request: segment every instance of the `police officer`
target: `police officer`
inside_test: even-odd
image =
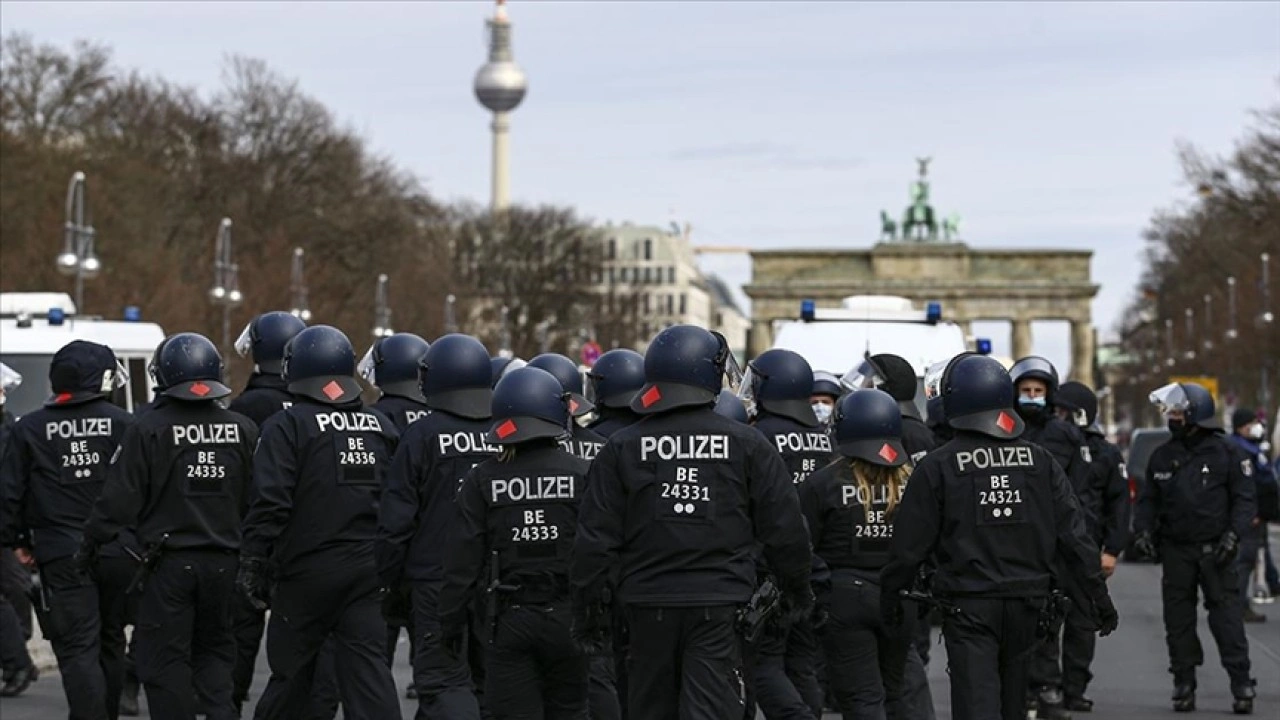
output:
[[[844,391],[836,375],[827,371],[815,371],[810,402],[815,415],[821,424],[829,426],[833,419],[836,406]]]
[[[396,453],[381,500],[376,548],[379,575],[387,588],[410,585],[416,638],[413,664],[414,682],[419,698],[419,718],[479,719],[479,709],[468,665],[458,656],[449,654],[442,646],[439,594],[444,578],[444,562],[449,550],[448,540],[457,514],[455,496],[468,472],[499,450],[486,440],[491,409],[490,358],[483,345],[474,337],[450,333],[432,343],[421,363],[421,390],[432,413],[409,426]]]
[[[1083,433],[1089,449],[1092,491],[1086,496],[1096,504],[1091,513],[1097,520],[1093,528],[1093,540],[1101,547],[1101,570],[1108,579],[1114,571],[1119,555],[1129,542],[1129,493],[1123,455],[1119,448],[1108,441],[1096,422],[1098,407],[1096,393],[1080,382],[1067,382],[1060,386],[1055,402],[1060,416],[1077,426]],[[1089,670],[1094,654],[1096,636],[1090,632],[1074,632],[1072,622],[1064,627],[1062,647],[1064,706],[1067,710],[1091,711],[1094,703],[1084,695],[1093,674]]]
[[[286,344],[307,326],[302,320],[287,312],[271,311],[255,317],[243,330],[234,345],[237,355],[253,359],[253,371],[240,395],[231,401],[228,408],[249,418],[261,429],[269,418],[291,404],[293,399],[280,372]],[[236,657],[233,669],[233,698],[237,708],[243,706],[253,680],[255,667],[265,626],[265,612],[256,608],[243,593],[234,593],[231,606],[232,630],[236,645]]]
[[[149,369],[161,396],[148,413],[128,430],[112,462],[110,477],[86,525],[77,561],[87,570],[95,564],[100,546],[113,541],[123,529],[136,527],[138,539],[146,549],[139,584],[141,592],[135,629],[137,670],[154,717],[195,719],[197,693],[201,700],[200,712],[212,720],[229,720],[237,716],[231,694],[231,672],[235,649],[228,614],[236,574],[242,515],[248,499],[257,429],[248,418],[220,407],[215,401],[232,393],[222,382],[222,359],[213,344],[200,334],[183,333],[167,338]]]
[[[632,349],[616,348],[602,354],[586,375],[589,381],[587,398],[596,406],[597,418],[588,427],[601,436],[607,438],[617,431],[637,421],[640,416],[631,410],[631,403],[637,391],[645,384],[644,357]]]
[[[83,526],[106,481],[108,465],[133,417],[106,399],[112,391],[127,384],[127,375],[109,347],[77,339],[60,349],[53,357],[48,376],[54,394],[42,409],[26,414],[15,424],[0,467],[3,506],[0,510],[0,546],[19,547],[20,561],[38,566],[48,599],[48,610],[36,612],[58,660],[72,717],[96,719],[116,716],[123,677],[125,594],[135,567],[121,542],[103,548],[103,561],[90,577],[80,572],[73,558],[81,543]]]
[[[1249,589],[1251,576],[1258,561],[1260,552],[1265,554],[1267,539],[1267,523],[1280,519],[1280,510],[1277,506],[1276,487],[1276,478],[1265,447],[1265,430],[1260,415],[1252,409],[1238,408],[1231,415],[1232,433],[1228,436],[1251,460],[1257,510],[1249,532],[1241,538],[1239,560],[1240,590],[1245,609],[1244,622],[1266,622],[1266,616],[1250,607]],[[1265,582],[1265,572],[1255,580],[1260,588]]]
[[[808,362],[797,353],[783,349],[772,349],[761,354],[750,363],[741,385],[740,395],[750,415],[754,409],[754,427],[765,435],[780,453],[797,488],[813,472],[834,459],[831,439],[826,427],[820,424],[812,408],[813,372]],[[821,717],[823,694],[816,672],[817,639],[810,619],[802,619],[792,625],[763,635],[752,648],[749,666],[755,698],[769,720]],[[825,569],[819,561],[814,574],[824,573]]]
[[[453,654],[460,654],[467,632],[468,617],[485,617],[493,629],[486,668],[486,710],[496,718],[538,717],[548,719],[579,720],[586,717],[588,659],[571,637],[568,574],[578,508],[589,463],[564,451],[558,442],[570,431],[572,398],[558,379],[531,363],[504,376],[494,391],[488,442],[503,449],[498,457],[488,459],[469,472],[458,495],[459,519],[455,522],[440,603],[443,643]],[[482,611],[467,610],[479,587],[487,589],[489,609]]]
[[[1059,387],[1059,378],[1055,367],[1042,357],[1030,356],[1016,361],[1010,370],[1017,396],[1017,411],[1026,424],[1023,439],[1040,445],[1051,453],[1067,475],[1084,515],[1087,530],[1092,537],[1096,532],[1097,520],[1094,511],[1098,504],[1093,496],[1090,467],[1092,459],[1082,434],[1076,427],[1057,416],[1054,406]],[[1067,662],[1077,664],[1068,671],[1062,667],[1059,633],[1050,633],[1031,660],[1031,682],[1034,693],[1027,701],[1038,708],[1038,716],[1052,720],[1067,719],[1063,686],[1064,672],[1078,676],[1089,673],[1087,667],[1079,667],[1080,652],[1067,652]],[[1094,634],[1089,622],[1078,612],[1068,612],[1061,634],[1068,638],[1063,643],[1079,648],[1092,642]]]
[[[1255,694],[1243,624],[1243,605],[1238,589],[1236,558],[1240,539],[1250,528],[1256,510],[1251,460],[1216,429],[1215,404],[1208,391],[1196,383],[1174,383],[1155,390],[1149,398],[1164,412],[1172,438],[1151,454],[1135,520],[1135,548],[1153,557],[1158,544],[1163,571],[1162,592],[1164,622],[1174,684],[1174,710],[1185,711],[1195,709],[1196,669],[1204,661],[1196,628],[1197,589],[1203,591],[1210,629],[1229,677],[1235,713],[1251,713]]]
[[[430,411],[422,394],[419,381],[419,366],[429,347],[428,341],[412,333],[397,333],[392,336],[378,339],[367,352],[357,368],[359,375],[379,389],[381,397],[371,406],[390,418],[402,436],[410,424],[426,416]],[[406,629],[410,642],[410,659],[413,655],[412,645],[415,636],[412,623],[412,603],[408,586],[402,586],[388,591],[384,601],[383,611],[388,623],[386,654],[389,665],[393,663],[401,628]],[[406,692],[407,699],[417,699],[416,692],[411,683]]]
[[[879,572],[887,562],[892,519],[910,474],[909,456],[901,441],[902,419],[897,403],[890,395],[875,389],[855,391],[842,400],[834,418],[835,438],[841,458],[812,474],[798,490],[815,552],[831,571],[830,616],[823,633],[828,675],[844,719],[917,717],[902,712],[903,677],[912,641],[912,622],[893,628],[884,627],[879,609]]]
[[[25,642],[29,635],[20,618],[18,608],[26,596],[20,583],[10,582],[10,576],[25,574],[10,549],[6,546],[0,548],[0,665],[3,669],[3,679],[0,683],[0,697],[14,697],[25,691],[38,677],[38,671],[27,650]],[[14,417],[5,406],[6,394],[21,384],[22,376],[4,363],[0,363],[0,458],[3,457],[14,422]],[[26,606],[21,606],[28,617],[30,609]]]
[[[561,384],[565,392],[569,394],[569,406],[571,414],[575,420],[591,413],[594,409],[594,405],[584,397],[584,385],[582,375],[577,366],[571,359],[563,355],[551,353],[545,353],[534,357],[527,366],[541,369],[553,375]],[[605,438],[597,433],[574,422],[570,427],[571,435],[561,441],[563,449],[576,457],[589,461],[597,455],[604,442]]]
[[[1025,424],[1014,409],[1014,391],[1008,372],[992,357],[966,353],[952,360],[939,382],[946,418],[957,434],[954,440],[928,454],[914,470],[893,522],[890,561],[881,574],[881,610],[890,621],[902,618],[901,591],[911,588],[922,562],[932,555],[938,566],[931,585],[935,596],[948,607],[943,629],[949,659],[953,717],[957,718],[1024,718],[1027,687],[1027,657],[1035,646],[1038,620],[1050,597],[1051,579],[1059,562],[1071,572],[1103,635],[1113,631],[1118,621],[1100,569],[1097,548],[1089,541],[1076,499],[1058,463],[1042,448],[1019,438]]]
[[[712,411],[732,355],[723,339],[701,328],[679,324],[663,330],[651,341],[644,363],[646,382],[631,405],[645,420],[613,434],[590,468],[571,564],[578,635],[592,639],[608,631],[610,598],[615,591],[628,610],[630,639],[628,716],[633,720],[681,717],[739,719],[743,711],[738,637],[734,634],[737,606],[747,601],[755,588],[754,547],[761,542],[791,619],[807,617],[812,608],[809,543],[789,473],[779,454],[760,433]]]
[[[245,525],[237,587],[262,608],[269,595],[273,611],[268,630],[267,656],[273,673],[254,715],[262,720],[290,716],[308,703],[317,654],[330,634],[336,644],[337,678],[345,718],[395,718],[399,707],[390,670],[385,661],[385,623],[381,614],[382,593],[375,568],[373,548],[381,482],[399,437],[388,417],[361,404],[354,352],[347,337],[335,328],[321,325],[304,329],[289,342],[282,364],[282,375],[295,402],[265,423],[254,459],[254,493]],[[273,592],[268,581],[268,565],[274,565],[276,585]]]

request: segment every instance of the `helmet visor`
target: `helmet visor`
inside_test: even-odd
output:
[[[6,392],[14,389],[21,385],[22,381],[22,375],[5,364],[0,363],[0,385]]]
[[[942,378],[948,365],[949,361],[941,361],[933,364],[928,367],[923,378],[923,383],[926,400],[933,399],[941,396],[942,389]]]
[[[745,408],[749,419],[757,414],[757,404],[756,391],[757,385],[767,377],[752,364],[748,364],[747,370],[741,375],[739,383],[736,388],[736,395]]]
[[[376,341],[364,355],[357,366],[357,375],[372,385],[377,386],[376,373],[376,367],[377,363],[375,350],[377,346]]]
[[[1150,402],[1158,407],[1163,414],[1172,411],[1186,411],[1190,406],[1190,401],[1181,385],[1173,383],[1157,389],[1149,395]]]
[[[252,321],[245,326],[233,346],[235,351],[239,356],[244,357],[248,356],[251,352],[253,343],[252,332]]]
[[[129,374],[124,362],[120,359],[116,357],[114,369],[104,371],[100,388],[100,391],[104,393],[112,392],[117,389],[125,387],[129,381]]]
[[[864,359],[841,376],[841,383],[848,391],[877,388],[883,381],[874,365],[869,360]]]
[[[1052,364],[1047,360],[1043,358],[1034,356],[1021,359],[1015,363],[1010,370],[1010,376],[1016,381],[1031,373],[1042,374],[1046,376],[1056,378],[1057,374],[1056,370]]]
[[[716,358],[717,363],[721,365],[723,369],[725,384],[731,389],[735,391],[742,387],[745,382],[744,373],[726,339],[720,332],[712,332],[721,346]]]

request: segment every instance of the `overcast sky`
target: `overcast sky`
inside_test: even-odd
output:
[[[530,77],[530,92],[512,120],[513,200],[572,204],[594,219],[665,225],[673,218],[692,223],[696,243],[761,247],[867,247],[878,236],[880,208],[900,217],[918,156],[931,156],[932,201],[943,214],[961,213],[964,239],[974,246],[1087,248],[1094,250],[1095,322],[1109,330],[1139,272],[1140,233],[1152,210],[1190,197],[1180,182],[1173,143],[1181,137],[1214,152],[1227,152],[1249,121],[1248,110],[1276,102],[1280,64],[1280,2],[1009,3],[577,2],[512,1],[515,57]],[[225,55],[260,57],[314,95],[443,199],[488,200],[489,120],[472,95],[471,82],[486,53],[483,21],[491,3],[138,3],[2,2],[0,27],[63,45],[84,37],[111,45],[118,63],[211,91],[219,85]],[[1066,329],[1036,326],[1036,349],[1066,364]],[[719,255],[705,262],[736,284],[749,280],[749,260]],[[1007,328],[978,328],[993,333],[997,352],[1008,348]]]

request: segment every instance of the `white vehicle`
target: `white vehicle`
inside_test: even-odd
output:
[[[7,393],[5,409],[17,417],[40,407],[52,394],[48,378],[53,354],[73,340],[93,341],[110,347],[129,372],[129,384],[115,391],[111,401],[130,411],[150,401],[152,395],[147,366],[155,349],[164,338],[164,332],[158,324],[140,322],[136,308],[127,308],[124,320],[115,321],[92,317],[78,317],[73,300],[66,293],[0,293],[0,361],[22,375],[22,385]]]
[[[792,350],[805,358],[814,370],[841,373],[857,365],[864,357],[884,353],[899,355],[911,364],[920,383],[916,403],[923,406],[923,376],[929,366],[969,350],[963,329],[955,323],[942,320],[941,303],[931,302],[922,311],[902,296],[846,296],[840,308],[817,308],[813,300],[802,300],[799,320],[778,320],[774,322],[774,347]],[[990,353],[990,341],[979,339],[975,343],[979,352]]]

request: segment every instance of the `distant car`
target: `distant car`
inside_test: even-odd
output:
[[[1133,530],[1136,512],[1136,505],[1143,489],[1148,464],[1155,449],[1169,440],[1171,435],[1167,428],[1141,428],[1133,431],[1126,460],[1126,469],[1131,507],[1130,518],[1130,530]],[[1130,560],[1149,561],[1153,558],[1142,558],[1131,545],[1125,552],[1125,559]]]

